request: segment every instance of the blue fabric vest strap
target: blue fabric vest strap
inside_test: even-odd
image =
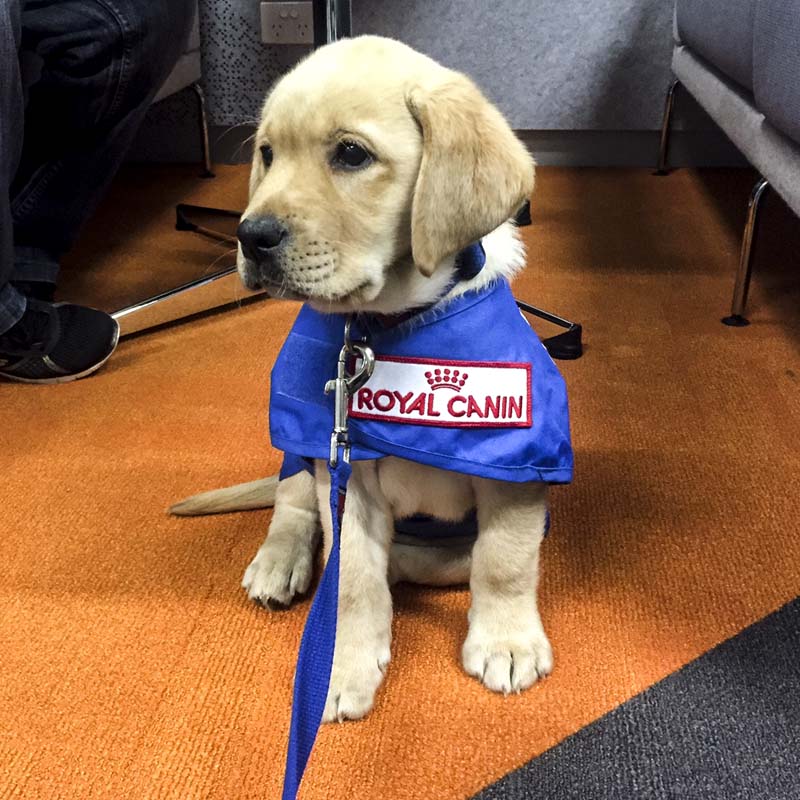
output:
[[[337,466],[328,466],[331,473],[331,489],[330,500],[332,524],[332,547],[309,613],[301,641],[295,675],[292,713],[282,800],[295,800],[321,723],[327,697],[334,655],[337,623],[341,527],[347,483],[351,473],[351,465],[343,459],[341,447]]]

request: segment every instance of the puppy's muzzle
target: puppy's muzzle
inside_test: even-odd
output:
[[[277,217],[270,215],[246,218],[239,225],[237,229],[237,236],[244,256],[258,275],[249,277],[257,279],[275,280],[278,276],[281,251],[285,248],[289,238],[289,231],[287,226]]]

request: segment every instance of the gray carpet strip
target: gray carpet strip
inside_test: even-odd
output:
[[[665,798],[684,800],[800,800],[800,597],[712,650],[476,795],[474,800],[632,800],[640,798]]]

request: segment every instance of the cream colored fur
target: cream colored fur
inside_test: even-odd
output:
[[[246,284],[262,283],[274,295],[304,299],[320,310],[395,313],[436,301],[449,283],[456,252],[482,236],[488,261],[480,276],[451,290],[451,297],[500,277],[511,278],[523,265],[524,253],[514,225],[508,220],[533,189],[534,163],[502,117],[469,80],[397,42],[376,37],[362,37],[321,48],[279,82],[266,101],[258,131],[245,218],[269,214],[284,220],[290,229],[290,244],[280,255],[280,282],[239,253],[239,270]],[[495,692],[519,692],[550,672],[553,656],[537,610],[538,561],[547,508],[546,484],[510,484],[443,471],[394,458],[354,463],[342,525],[339,619],[333,671],[324,720],[360,719],[370,710],[390,659],[392,603],[389,583],[401,580],[440,585],[470,582],[469,631],[461,653],[464,669]],[[322,529],[326,557],[331,545],[328,471],[318,462],[315,479],[303,472],[276,484],[275,478],[193,497],[172,509],[179,514],[211,513],[276,504],[268,536],[244,574],[243,587],[261,605],[286,604],[309,588],[315,549]],[[473,506],[478,508],[479,536],[473,547],[423,548],[393,543],[394,519],[419,512],[457,521]],[[330,160],[342,140],[359,142],[375,159],[361,170],[341,171]],[[272,165],[263,164],[257,149],[268,144],[272,150]]]

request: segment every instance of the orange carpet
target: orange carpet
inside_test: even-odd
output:
[[[744,204],[751,177],[748,173],[680,171],[665,179],[642,171],[541,169],[528,241],[531,266],[516,285],[517,295],[584,323],[588,348],[582,360],[561,365],[570,390],[576,460],[576,482],[554,492],[553,531],[544,547],[541,608],[557,657],[553,675],[523,696],[495,697],[463,674],[456,659],[466,630],[467,591],[401,587],[396,593],[393,658],[374,713],[366,721],[324,728],[305,779],[303,798],[465,798],[800,593],[800,498],[796,486],[800,468],[800,224],[775,200],[766,207],[748,329],[729,329],[718,323],[729,302]],[[268,474],[279,462],[267,439],[267,374],[295,312],[293,303],[266,301],[125,341],[105,370],[88,380],[53,388],[0,384],[0,498],[3,551],[0,593],[0,798],[277,798],[289,721],[292,668],[308,603],[273,614],[248,602],[238,582],[267,529],[269,512],[174,520],[163,513],[168,504],[195,491]],[[174,201],[241,207],[247,170],[223,168],[215,181],[197,181],[192,170],[149,168],[124,172],[65,268],[62,296],[112,308],[210,266],[225,250],[171,228]]]

